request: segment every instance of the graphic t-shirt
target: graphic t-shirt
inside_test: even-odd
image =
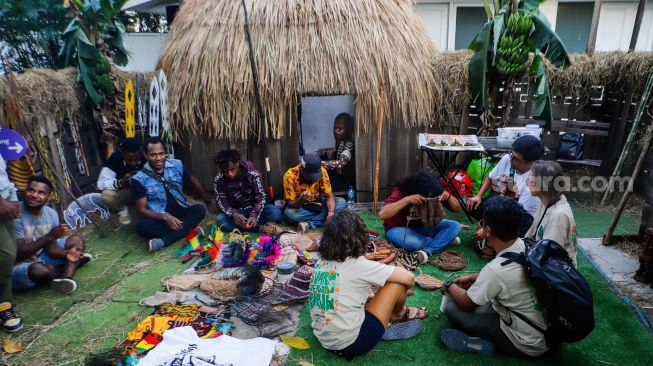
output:
[[[563,194],[557,202],[547,209],[541,202],[534,220],[532,230],[535,240],[541,240],[545,239],[552,240],[561,245],[565,249],[576,267],[577,245],[577,241],[576,226],[572,210],[565,196]]]
[[[33,216],[27,209],[25,202],[20,202],[21,217],[15,220],[15,229],[16,239],[24,239],[25,243],[30,243],[39,239],[46,235],[55,227],[59,225],[59,218],[57,212],[53,209],[47,206],[42,207],[40,216]]]
[[[509,191],[509,196],[517,200],[523,207],[527,213],[534,217],[538,208],[539,200],[533,196],[527,186],[527,180],[529,175],[529,171],[522,174],[511,168],[510,155],[506,153],[488,176],[492,182],[492,187],[495,192],[500,193],[504,191],[506,183]],[[510,184],[511,179],[515,184]]]
[[[548,327],[544,318],[541,305],[538,301],[533,288],[527,280],[523,265],[512,262],[502,265],[507,259],[500,257],[504,253],[510,252],[521,253],[525,251],[525,245],[522,239],[517,239],[513,245],[497,254],[495,258],[482,268],[477,279],[467,292],[470,299],[477,305],[483,305],[490,301],[494,310],[498,313],[501,319],[500,328],[517,348],[525,354],[531,356],[537,356],[545,353],[548,349],[543,335],[537,330],[509,311],[517,311],[544,329]]]
[[[341,350],[352,344],[356,340],[365,316],[365,306],[369,290],[372,285],[382,286],[392,274],[394,267],[368,260],[362,256],[357,258],[348,258],[343,262],[320,260],[316,265],[311,280],[309,295],[309,303],[313,332],[324,348],[331,350]]]

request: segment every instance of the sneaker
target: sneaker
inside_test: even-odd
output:
[[[420,250],[415,252],[415,257],[418,264],[423,264],[427,262],[429,257],[429,256],[427,252],[423,250]]]
[[[458,235],[450,244],[450,245],[457,246],[455,245],[460,245],[461,243],[461,239]]]
[[[161,249],[165,246],[165,244],[162,239],[158,238],[153,239],[149,240],[148,247],[149,252],[153,252],[157,251]]]
[[[479,338],[467,336],[464,332],[454,329],[444,329],[440,335],[441,341],[449,348],[459,352],[465,352],[474,353],[482,355],[490,355],[494,354],[494,346],[492,342]]]
[[[131,224],[131,218],[129,214],[129,211],[127,207],[124,208],[118,212],[118,217],[120,224],[125,225]]]
[[[307,222],[301,222],[297,224],[296,231],[299,233],[303,233],[307,231],[311,228],[309,223]]]
[[[0,304],[0,320],[2,323],[2,328],[6,331],[11,333],[16,332],[23,328],[24,323],[23,323],[22,319],[17,316],[14,311],[11,302],[4,302]]]
[[[88,264],[93,259],[92,255],[88,253],[84,253],[80,259],[80,261],[77,267],[78,268],[80,268]]]
[[[73,279],[67,278],[58,278],[60,279],[55,279],[50,282],[50,288],[60,293],[65,295],[69,294],[73,292],[77,289],[77,284]]]

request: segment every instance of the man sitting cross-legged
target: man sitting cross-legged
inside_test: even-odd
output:
[[[274,205],[265,203],[265,193],[261,179],[261,175],[251,161],[242,161],[240,153],[236,150],[223,150],[215,155],[214,161],[219,170],[214,181],[214,187],[217,205],[220,211],[216,217],[216,221],[222,231],[231,231],[237,228],[243,231],[259,231],[261,226],[269,222],[281,223],[283,219],[282,211]]]
[[[166,158],[165,144],[157,137],[152,137],[144,142],[144,155],[147,161],[145,165],[131,180],[131,187],[133,191],[137,209],[142,217],[136,228],[138,235],[150,239],[148,247],[150,253],[159,250],[185,237],[188,232],[196,227],[206,215],[206,208],[200,204],[190,206],[182,192],[183,185],[189,183],[207,204],[211,203],[205,191],[197,179],[187,171],[180,160]]]
[[[302,232],[308,229],[322,227],[326,219],[330,218],[333,214],[346,208],[347,204],[345,200],[339,197],[334,197],[328,175],[321,163],[321,159],[316,154],[308,154],[302,159],[302,163],[287,170],[283,178],[284,193],[286,204],[284,215],[290,223],[298,224],[297,231]]]
[[[482,234],[488,244],[496,250],[497,256],[482,268],[481,273],[461,276],[443,286],[443,311],[456,329],[446,329],[441,332],[441,339],[447,347],[460,351],[484,354],[492,354],[495,348],[502,353],[514,356],[540,356],[548,350],[544,335],[515,314],[518,313],[543,329],[548,328],[540,305],[533,288],[529,283],[524,268],[520,264],[509,262],[500,256],[504,253],[524,253],[526,244],[517,236],[525,213],[519,202],[505,196],[496,196],[487,200],[482,223]]]
[[[21,216],[15,222],[17,253],[17,259],[13,269],[12,280],[14,289],[32,288],[40,284],[49,284],[52,289],[64,294],[68,294],[76,291],[77,285],[72,278],[77,269],[91,260],[90,255],[84,253],[85,249],[85,240],[79,236],[67,236],[71,230],[67,224],[59,224],[59,218],[57,212],[46,205],[50,200],[53,187],[51,182],[47,178],[40,176],[34,176],[29,180],[25,195],[25,201],[20,203]]]

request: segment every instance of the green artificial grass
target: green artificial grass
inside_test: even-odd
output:
[[[306,338],[311,346],[310,350],[293,350],[288,365],[295,365],[308,362],[318,365],[360,365],[371,366],[405,364],[424,365],[515,365],[536,364],[581,365],[653,365],[653,338],[647,330],[634,316],[628,307],[616,297],[586,260],[579,256],[578,261],[580,270],[589,282],[593,292],[595,308],[596,328],[584,341],[565,345],[562,351],[552,356],[536,359],[519,359],[498,355],[486,357],[457,353],[446,348],[439,339],[440,331],[450,326],[445,316],[438,310],[442,296],[439,291],[424,291],[416,286],[414,295],[408,298],[408,306],[427,306],[430,312],[424,323],[423,333],[412,339],[397,341],[382,341],[368,354],[349,362],[324,350],[312,333],[308,308],[304,309],[301,317],[297,335]],[[602,236],[612,217],[608,212],[590,211],[574,207],[579,237]],[[462,244],[454,249],[462,251],[470,263],[465,271],[479,271],[486,262],[479,258],[472,247],[471,230],[461,233]],[[426,273],[442,279],[449,279],[456,276],[427,264],[419,267]],[[631,217],[624,217],[618,231],[623,232],[636,232],[639,224]],[[362,214],[363,218],[372,230],[382,232],[382,225],[374,215]],[[459,215],[451,215],[454,220],[466,221]]]
[[[151,313],[153,309],[137,305],[141,299],[164,289],[160,282],[163,278],[176,274],[188,266],[173,258],[178,245],[174,245],[154,254],[147,253],[145,240],[136,236],[132,227],[117,227],[113,224],[105,223],[101,226],[108,235],[107,239],[91,233],[87,238],[87,249],[96,259],[75,275],[80,288],[71,296],[62,296],[44,287],[14,294],[18,313],[25,321],[25,328],[17,334],[4,335],[30,346],[28,350],[13,356],[1,355],[0,364],[23,365],[45,365],[82,364],[90,355],[111,351],[111,346],[123,340],[139,321]],[[297,335],[307,338],[312,348],[305,351],[293,350],[288,363],[292,365],[305,361],[320,365],[335,365],[342,364],[383,366],[400,364],[433,365],[482,364],[486,365],[523,364],[527,362],[584,365],[653,364],[652,338],[630,311],[607,287],[584,259],[579,257],[579,265],[592,287],[595,296],[597,328],[586,340],[566,347],[562,353],[553,358],[534,361],[518,360],[500,356],[482,358],[453,352],[444,348],[438,338],[439,331],[447,326],[447,321],[438,311],[441,296],[438,291],[428,292],[417,289],[407,302],[411,305],[426,305],[430,311],[423,334],[413,339],[393,342],[381,342],[370,354],[348,363],[323,350],[312,334],[307,309],[302,313]],[[574,207],[580,237],[597,237],[603,235],[612,217],[609,212],[595,211]],[[474,255],[470,245],[471,230],[463,234],[463,244],[459,246],[470,262],[468,270],[479,270],[484,263]],[[637,232],[638,224],[634,218],[625,215],[618,228],[618,233]],[[373,214],[362,212],[362,216],[372,230],[383,233],[383,225]],[[430,265],[423,265],[424,272],[445,279],[445,273]],[[453,214],[451,218],[463,221],[463,216]]]

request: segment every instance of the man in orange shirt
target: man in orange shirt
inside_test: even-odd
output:
[[[323,226],[324,222],[336,212],[343,210],[347,205],[344,199],[334,197],[328,175],[325,169],[321,164],[321,159],[315,154],[305,155],[300,164],[287,170],[283,177],[284,193],[286,204],[284,215],[287,221],[291,223],[297,223],[297,231],[302,232],[312,228],[317,228]]]

